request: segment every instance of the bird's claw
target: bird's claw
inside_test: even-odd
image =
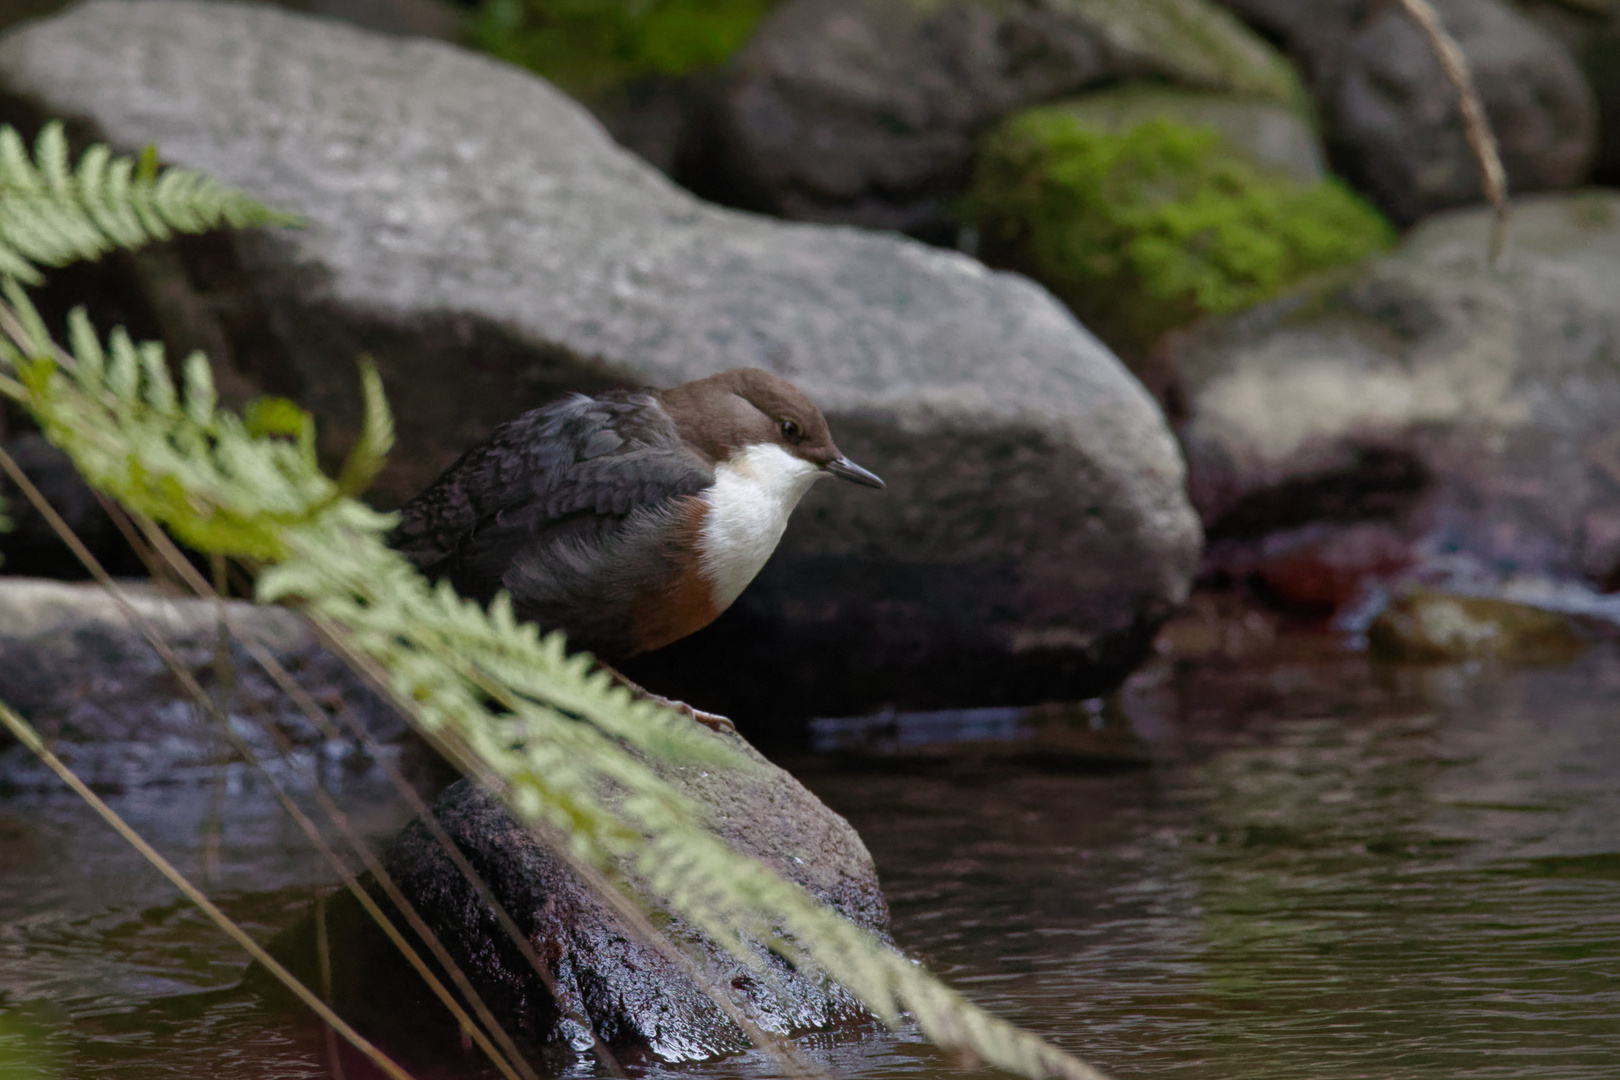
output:
[[[735,725],[730,719],[724,716],[688,707],[692,718],[702,724],[717,732],[735,732]]]
[[[687,703],[655,695],[648,695],[650,700],[704,725],[717,732],[732,732],[736,730],[733,722],[727,717],[697,709]]]

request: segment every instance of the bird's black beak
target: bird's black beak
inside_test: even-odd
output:
[[[857,484],[878,489],[886,488],[883,480],[873,473],[855,464],[846,457],[842,456],[824,465],[825,470],[842,479]]]

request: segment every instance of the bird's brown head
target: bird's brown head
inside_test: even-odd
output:
[[[661,403],[675,422],[685,442],[718,464],[753,446],[775,446],[825,472],[864,486],[884,488],[883,480],[846,458],[834,443],[826,419],[809,397],[785,379],[758,368],[739,368],[677,386],[658,395]]]

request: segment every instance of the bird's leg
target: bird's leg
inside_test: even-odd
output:
[[[598,661],[598,666],[630,691],[633,697],[663,706],[688,717],[718,732],[730,732],[736,730],[733,722],[727,717],[697,709],[688,704],[652,693],[609,665]]]

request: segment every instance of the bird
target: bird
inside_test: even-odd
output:
[[[737,368],[662,390],[614,390],[591,396],[573,393],[500,425],[403,507],[388,542],[427,578],[448,581],[460,595],[486,603],[505,590],[519,619],[566,633],[571,644],[589,650],[607,667],[662,647],[707,626],[735,601],[774,552],[794,508],[815,481],[827,475],[878,490],[885,482],[837,449],[824,416],[807,395],[781,376],[756,368]],[[636,693],[677,708],[712,727],[730,728],[730,720],[655,696],[618,675]]]

